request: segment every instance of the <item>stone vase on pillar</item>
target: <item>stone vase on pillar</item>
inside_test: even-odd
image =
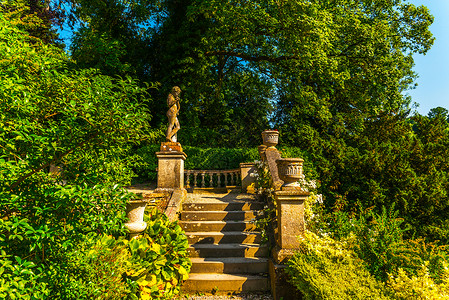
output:
[[[300,158],[281,158],[275,161],[278,168],[278,172],[280,179],[284,181],[284,183],[281,188],[281,189],[285,190],[290,189],[296,189],[300,190],[301,189],[300,185],[298,181],[304,178],[303,171],[303,164],[304,160]]]
[[[275,130],[266,130],[262,132],[263,144],[269,148],[273,148],[278,144],[279,132]]]
[[[280,191],[275,191],[275,199],[277,206],[277,224],[278,222],[276,242],[277,246],[275,250],[274,256],[279,263],[288,259],[299,246],[298,236],[303,235],[305,229],[304,220],[304,201],[309,195],[307,191],[302,190],[298,180],[304,178],[302,169],[303,159],[299,158],[282,158],[276,160],[279,176],[284,182]]]
[[[136,200],[130,200],[127,205],[126,210],[128,221],[123,225],[128,229],[131,239],[139,236],[139,234],[143,232],[147,228],[147,223],[143,220],[144,214],[145,209],[148,202],[148,200],[142,199]]]

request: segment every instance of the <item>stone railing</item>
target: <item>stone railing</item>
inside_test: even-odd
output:
[[[217,188],[233,186],[239,186],[241,183],[241,169],[236,169],[232,170],[184,170],[185,179],[184,181],[187,188]]]

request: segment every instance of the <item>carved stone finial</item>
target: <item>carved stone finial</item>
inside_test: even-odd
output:
[[[180,96],[181,90],[178,86],[174,86],[169,94],[167,98],[167,104],[169,108],[167,112],[168,122],[168,126],[166,136],[166,142],[177,142],[177,132],[180,128],[180,125],[177,116],[179,114],[180,106]]]

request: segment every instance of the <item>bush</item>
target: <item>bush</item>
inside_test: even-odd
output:
[[[383,208],[381,214],[377,214],[370,210],[363,213],[358,220],[353,219],[353,232],[357,238],[354,246],[354,250],[360,258],[364,260],[370,273],[374,275],[377,279],[384,282],[388,279],[388,275],[397,271],[398,267],[405,267],[412,262],[412,257],[407,255],[408,251],[403,239],[403,233],[407,230],[402,227],[403,219],[398,218],[398,213],[393,207],[390,209]]]
[[[90,234],[102,236],[102,234],[124,235],[125,205],[130,195],[114,184],[128,184],[132,175],[121,158],[131,144],[145,137],[151,137],[148,128],[149,113],[143,104],[146,100],[148,86],[144,86],[131,78],[114,78],[100,74],[97,70],[79,68],[62,50],[31,37],[24,29],[28,26],[39,27],[38,18],[25,15],[27,10],[22,1],[2,1],[0,8],[0,100],[0,206],[0,281],[4,283],[0,289],[0,294],[8,298],[66,298],[73,294],[71,288],[59,285],[64,282],[76,283],[78,278],[64,279],[67,274],[75,274],[75,269],[85,272],[85,276],[91,272],[86,265],[75,266],[67,256],[83,244],[86,235]],[[62,166],[63,173],[58,175],[48,173],[51,165]],[[101,282],[91,283],[102,291]],[[102,256],[103,250],[97,249]]]
[[[187,252],[188,244],[187,237],[177,222],[170,222],[166,216],[158,211],[154,206],[146,210],[145,219],[148,225],[143,235],[129,242],[129,248],[132,255],[133,270],[128,272],[128,277],[137,283],[139,287],[139,291],[137,295],[142,299],[172,299],[174,295],[179,294],[181,283],[188,278],[188,274],[191,266],[191,262]]]
[[[60,286],[60,283],[66,281],[67,274],[77,274],[68,262],[72,254],[79,258],[83,255],[77,252],[80,248],[87,249],[86,235],[101,235],[105,233],[119,235],[124,235],[123,223],[125,219],[125,204],[131,195],[118,187],[96,186],[61,186],[52,184],[35,189],[9,199],[3,199],[2,205],[4,219],[0,219],[0,244],[2,265],[6,268],[1,278],[7,278],[14,275],[17,283],[23,281],[17,288],[23,289],[23,293],[29,295],[44,295],[51,294],[52,299],[65,298],[72,294],[73,286]]]
[[[248,162],[252,162],[260,159],[257,148],[204,148],[192,146],[183,146],[183,149],[187,156],[185,163],[185,169],[198,170],[220,170],[235,169],[239,168],[240,163]],[[156,168],[157,170],[157,160],[156,153],[160,148],[160,144],[142,146],[136,149],[136,157],[133,158],[133,169],[141,181],[149,180],[154,181],[157,177]],[[309,155],[297,147],[279,147],[282,157],[299,157],[304,159],[304,172],[308,178],[317,178],[317,173],[315,168]]]
[[[146,145],[136,149],[136,160],[132,167],[134,171],[138,177],[138,180],[145,181],[149,180],[150,181],[155,181],[157,177],[157,173],[156,171],[158,164],[156,154],[160,149],[160,145]]]
[[[212,170],[218,170],[235,169],[239,168],[239,164],[243,162],[251,162],[259,158],[259,156],[256,148],[252,149],[242,148],[229,149],[223,148],[204,148],[188,146],[183,146],[183,151],[187,154],[187,158],[185,162],[185,169]],[[134,168],[135,173],[138,175],[140,180],[156,180],[157,176],[156,170],[157,168],[157,160],[156,153],[160,148],[160,144],[156,145],[150,145],[142,146],[135,151],[139,158],[137,164]]]
[[[125,280],[124,276],[131,267],[131,256],[127,247],[128,241],[123,239],[116,240],[111,236],[104,235],[100,236],[94,235],[90,235],[74,249],[63,256],[60,261],[58,273],[52,295],[52,299],[94,299],[98,300],[107,299],[125,299],[132,291],[132,285],[129,280]]]
[[[42,267],[38,267],[34,262],[27,260],[22,260],[19,256],[7,255],[5,251],[1,251],[0,256],[0,299],[22,299],[26,300],[31,299],[47,299],[50,293],[50,288],[45,279],[45,274],[43,271]]]
[[[409,274],[400,268],[396,276],[390,276],[388,284],[394,292],[395,298],[407,300],[424,299],[431,299],[435,300],[440,299],[449,299],[449,269],[447,263],[443,273],[442,280],[438,283],[430,276],[428,267],[429,263],[425,263],[419,270],[416,276]]]
[[[365,269],[363,261],[343,243],[337,241],[329,237],[319,237],[313,233],[307,232],[301,242],[300,249],[288,262],[287,272],[290,276],[290,282],[304,295],[304,299],[324,299],[335,300],[340,299],[344,300],[349,299],[388,299],[383,286]]]

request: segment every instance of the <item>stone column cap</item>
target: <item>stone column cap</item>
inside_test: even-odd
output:
[[[304,191],[305,190],[300,190],[294,189],[296,190],[284,190],[276,191],[274,192],[275,196],[278,196],[284,198],[289,198],[302,197],[300,198],[306,197],[310,195],[310,192]]]
[[[251,167],[255,165],[255,163],[253,162],[249,162],[247,163],[240,163],[240,167]]]
[[[280,158],[275,160],[277,161],[275,162],[280,161],[286,161],[286,162],[290,161],[295,162],[303,162],[305,161],[301,158]]]
[[[184,160],[188,157],[187,156],[184,152],[174,151],[159,151],[161,152],[156,152],[156,156],[159,158],[180,158]]]

